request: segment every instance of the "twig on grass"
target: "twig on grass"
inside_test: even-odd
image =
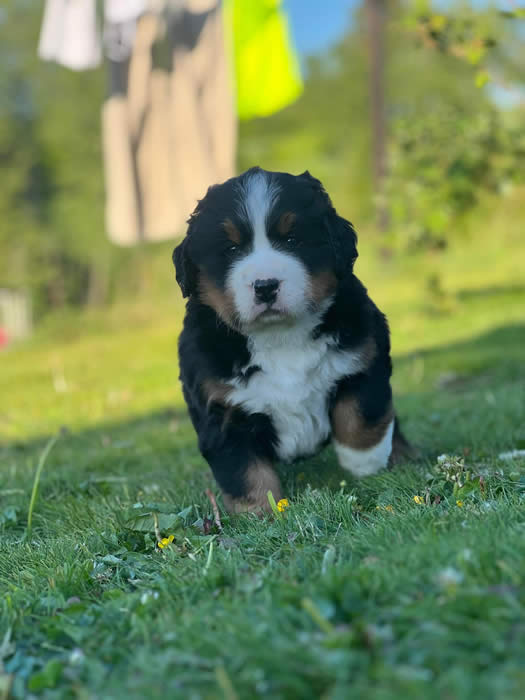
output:
[[[213,511],[215,524],[220,532],[224,531],[221,520],[219,510],[214,494],[208,487],[205,492],[211,504]]]
[[[154,529],[155,534],[157,542],[157,543],[161,543],[162,541],[162,537],[160,531],[157,513],[153,511]]]

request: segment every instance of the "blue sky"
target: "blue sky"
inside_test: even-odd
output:
[[[351,12],[355,6],[359,4],[361,0],[284,0],[284,7],[288,11],[292,32],[298,51],[303,55],[313,53],[324,49],[340,37],[344,32],[349,23]]]

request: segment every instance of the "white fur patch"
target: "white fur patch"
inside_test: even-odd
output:
[[[277,451],[280,460],[291,460],[297,457],[313,454],[330,434],[331,429],[327,403],[329,392],[340,378],[362,371],[365,363],[364,354],[360,351],[340,351],[332,337],[311,338],[311,332],[318,323],[322,314],[315,315],[311,314],[287,328],[276,326],[264,328],[250,338],[251,364],[260,366],[262,370],[252,375],[247,384],[238,379],[231,382],[235,388],[228,397],[230,403],[241,406],[250,413],[263,413],[271,417],[279,439]]]
[[[368,449],[360,450],[346,446],[334,440],[334,447],[341,467],[349,471],[356,477],[365,477],[376,473],[386,467],[392,450],[392,439],[394,424],[394,420],[392,420],[387,429],[384,436],[380,442],[374,446]]]
[[[239,213],[249,224],[253,233],[253,243],[251,251],[235,263],[230,270],[226,286],[232,294],[241,322],[249,324],[267,309],[267,305],[256,302],[254,291],[255,280],[277,279],[280,283],[276,300],[271,307],[274,311],[297,317],[307,310],[310,288],[310,277],[302,262],[294,255],[275,249],[268,238],[267,231],[267,220],[279,194],[279,189],[266,173],[256,171],[240,189],[238,205]],[[276,318],[269,318],[270,323]]]
[[[240,216],[246,220],[251,226],[254,237],[254,248],[270,247],[266,232],[266,225],[267,219],[277,199],[280,189],[267,173],[261,171],[253,174],[247,180],[240,188],[239,211]]]

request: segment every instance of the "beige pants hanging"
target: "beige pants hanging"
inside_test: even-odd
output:
[[[121,245],[132,245],[142,240],[161,240],[179,235],[184,229],[186,220],[209,185],[233,176],[236,141],[236,123],[230,70],[225,53],[220,5],[214,0],[188,0],[183,8],[165,26],[162,18],[154,14],[145,15],[140,19],[129,67],[111,63],[112,91],[103,108],[102,116],[106,187],[106,225],[110,239]],[[163,60],[154,58],[161,51]]]

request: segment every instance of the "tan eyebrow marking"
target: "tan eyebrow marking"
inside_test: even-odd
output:
[[[232,220],[228,218],[223,223],[223,227],[226,232],[228,237],[231,242],[237,245],[241,244],[241,234],[239,230],[232,221]]]
[[[277,227],[278,232],[282,235],[285,235],[289,233],[296,219],[296,214],[290,211],[282,214],[279,220]]]

